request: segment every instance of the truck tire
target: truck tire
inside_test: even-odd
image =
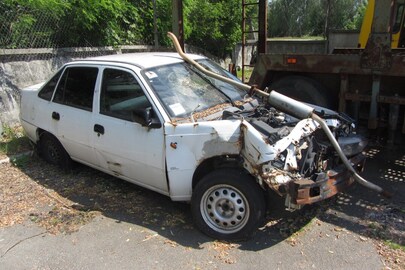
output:
[[[51,164],[56,165],[66,170],[71,168],[72,162],[71,158],[62,145],[56,137],[49,133],[43,133],[40,138],[39,145],[39,153],[42,158],[46,161]]]
[[[266,209],[264,195],[263,191],[250,175],[238,170],[226,168],[214,171],[205,176],[196,186],[193,192],[191,204],[191,209],[195,225],[204,233],[209,236],[216,239],[231,240],[235,241],[248,239],[255,233],[265,214]]]
[[[297,100],[328,108],[333,108],[337,105],[333,104],[333,101],[331,96],[323,85],[313,79],[304,76],[292,75],[281,78],[270,85],[269,89],[274,90],[280,93],[288,96]]]

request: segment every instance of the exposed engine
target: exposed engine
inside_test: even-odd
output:
[[[261,177],[272,189],[281,194],[287,193],[288,183],[300,179],[306,179],[314,182],[326,180],[328,171],[340,165],[341,161],[333,147],[322,129],[315,124],[306,131],[305,130],[309,123],[314,124],[309,119],[306,125],[302,120],[293,117],[267,105],[260,105],[258,106],[252,106],[252,110],[245,110],[238,112],[226,113],[222,116],[227,119],[231,118],[242,117],[261,133],[267,143],[276,150],[281,149],[273,159],[263,166]],[[323,117],[348,158],[361,152],[368,142],[362,137],[354,133],[354,127],[353,120],[348,116],[320,107],[315,106],[315,112]],[[287,136],[296,138],[282,143]],[[278,146],[285,145],[285,149]]]

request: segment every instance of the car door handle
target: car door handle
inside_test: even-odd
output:
[[[60,116],[58,112],[52,112],[52,118],[56,120],[60,120]]]
[[[96,124],[94,126],[94,132],[98,133],[99,134],[104,134],[104,127],[102,125]]]

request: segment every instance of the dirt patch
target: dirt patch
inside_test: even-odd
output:
[[[47,229],[47,231],[54,234],[59,233],[70,233],[75,231],[88,222],[97,214],[96,212],[80,211],[72,208],[73,202],[54,191],[34,181],[29,174],[36,170],[36,174],[44,174],[44,169],[36,161],[24,167],[24,171],[10,163],[1,164],[0,177],[0,193],[1,197],[0,218],[0,227],[10,226],[22,223],[28,219]]]
[[[172,209],[165,209],[169,198],[141,188],[77,163],[72,171],[65,172],[57,167],[49,165],[34,155],[33,157],[25,157],[25,162],[18,167],[10,163],[0,164],[0,227],[10,226],[29,220],[45,228],[51,233],[71,233],[92,220],[96,216],[102,214],[120,220],[148,225],[161,229],[169,228],[177,226],[190,227],[191,221],[185,216],[187,205]],[[155,200],[149,200],[149,196],[154,196]]]
[[[386,205],[380,205],[371,210],[371,209],[365,213],[366,220],[365,224],[367,227],[367,235],[375,240],[376,247],[380,255],[384,258],[386,265],[393,269],[405,269],[405,209],[401,209],[397,205],[391,204]]]
[[[0,226],[3,227],[21,223],[26,220],[29,214],[37,210],[39,207],[53,204],[54,202],[50,197],[46,195],[47,193],[44,188],[36,183],[27,175],[22,172],[10,163],[1,164],[0,175],[0,192],[1,196],[0,219]]]
[[[87,167],[78,165],[71,172],[64,172],[58,168],[50,165],[35,156],[29,156],[23,164],[17,163],[18,167],[10,163],[0,164],[0,227],[10,226],[27,221],[31,221],[46,229],[50,233],[54,234],[75,232],[98,215],[105,215],[115,219],[147,226],[150,230],[165,231],[169,234],[175,233],[178,226],[184,229],[193,229],[188,205],[170,202],[169,198],[128,183]],[[377,204],[365,210],[357,223],[366,229],[360,232],[361,237],[372,238],[378,251],[384,260],[388,269],[405,269],[405,252],[404,248],[405,230],[404,222],[405,218],[404,209],[394,204]],[[295,246],[300,240],[300,233],[310,229],[322,222],[330,222],[334,217],[328,209],[333,208],[339,198],[335,198],[304,210],[290,218],[273,218],[262,230],[270,228],[278,233],[280,238],[284,238],[291,246]],[[231,251],[239,246],[234,244],[214,241],[209,247],[215,252],[215,259],[228,264],[233,264],[237,262],[237,258],[233,256]],[[164,243],[176,247],[176,242],[168,240]]]

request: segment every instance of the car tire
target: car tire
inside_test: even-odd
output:
[[[71,169],[72,161],[69,155],[64,148],[57,138],[52,135],[48,133],[45,133],[41,135],[39,143],[39,153],[41,157],[51,164],[56,165],[64,169]]]
[[[196,186],[193,192],[191,204],[191,209],[195,225],[204,233],[212,238],[219,239],[236,241],[245,240],[251,237],[256,231],[265,216],[266,207],[264,195],[264,192],[251,176],[239,170],[226,168],[214,171],[203,177]]]
[[[303,76],[291,75],[293,76],[287,76],[280,79],[271,84],[269,88],[287,96],[295,99],[300,101],[309,103],[327,108],[334,108],[335,106],[334,101],[332,97],[325,87],[321,84],[313,79]]]

